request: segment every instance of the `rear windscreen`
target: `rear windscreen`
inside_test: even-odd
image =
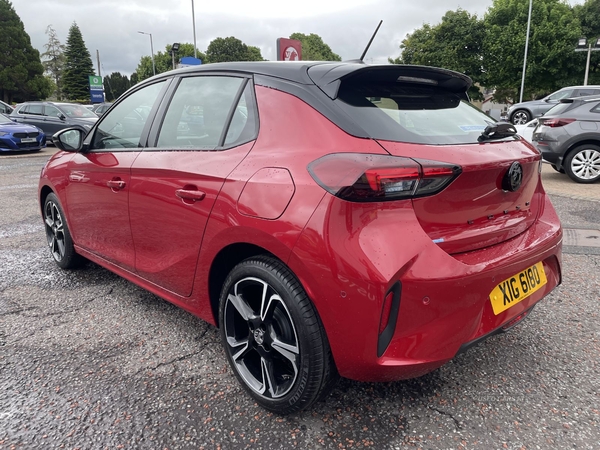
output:
[[[568,102],[570,103],[560,103],[554,106],[549,110],[545,113],[542,115],[547,116],[552,116],[561,114],[573,108],[573,102]]]
[[[336,102],[346,113],[374,139],[423,144],[433,144],[437,145],[478,143],[477,139],[488,125],[493,124],[495,120],[469,104],[457,95],[434,86],[403,83],[383,83],[353,82],[349,80],[341,84]]]

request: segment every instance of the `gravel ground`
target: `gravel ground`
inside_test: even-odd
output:
[[[303,414],[283,418],[264,411],[249,399],[230,372],[216,330],[202,321],[91,263],[79,271],[63,272],[55,266],[48,253],[36,201],[36,182],[44,157],[0,159],[0,448],[34,449],[116,449],[120,448],[159,449],[277,449],[286,448],[331,449],[347,448],[498,449],[600,449],[600,325],[598,309],[600,294],[600,256],[591,254],[564,254],[564,284],[537,306],[532,315],[512,332],[495,336],[427,376],[405,382],[372,384],[341,380],[325,400]],[[563,222],[574,227],[600,228],[600,209],[597,203],[552,196]]]

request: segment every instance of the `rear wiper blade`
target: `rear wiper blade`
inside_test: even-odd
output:
[[[491,140],[502,139],[516,135],[517,131],[515,127],[512,124],[503,122],[499,122],[488,125],[478,138],[478,141],[481,142]]]

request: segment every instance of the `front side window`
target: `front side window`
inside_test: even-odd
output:
[[[159,133],[157,147],[162,148],[183,148],[214,149],[221,145],[221,139],[231,110],[240,93],[241,88],[245,82],[245,78],[218,76],[197,76],[182,79],[170,103]]]
[[[92,143],[91,149],[103,149],[136,148],[141,146],[140,140],[148,117],[149,112],[152,108],[166,81],[162,81],[157,83],[147,86],[136,91],[121,101],[108,113],[102,116],[101,121],[98,125]],[[93,117],[97,117],[94,113]]]
[[[53,106],[46,106],[45,109],[45,115],[47,116],[59,118],[61,114],[60,110],[57,108]]]
[[[569,98],[573,95],[574,91],[575,90],[569,89],[565,89],[567,90],[562,90],[548,96],[546,100],[551,101],[557,101],[561,99],[568,98]]]
[[[62,109],[67,117],[80,118],[96,118],[97,116],[87,108],[81,105],[71,104],[63,104],[65,105],[60,105]]]

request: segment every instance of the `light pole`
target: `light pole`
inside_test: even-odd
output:
[[[179,43],[174,43],[171,48],[172,62],[172,66],[174,70],[176,68],[175,61],[175,54],[178,52],[180,45]]]
[[[529,10],[527,26],[526,38],[524,58],[522,76],[521,88],[520,93],[520,98],[519,103],[523,102],[523,95],[525,79],[526,67],[528,51],[529,38],[531,21],[532,9],[532,0],[530,0],[529,6]]]
[[[584,78],[584,86],[587,86],[589,73],[591,54],[592,51],[600,51],[600,38],[597,38],[592,48],[592,42],[587,43],[587,37],[583,37],[579,39],[578,44],[575,50],[579,52],[586,51],[588,52],[587,56],[587,60]]]
[[[196,36],[195,18],[194,7],[194,0],[191,0],[192,6],[192,11],[193,31],[194,51],[194,57],[197,58]]]
[[[146,35],[149,35],[150,39],[151,49],[151,57],[152,61],[153,75],[156,75],[155,64],[154,54],[153,49],[153,45],[152,34],[150,33],[145,32],[141,31],[138,31],[138,33]]]

